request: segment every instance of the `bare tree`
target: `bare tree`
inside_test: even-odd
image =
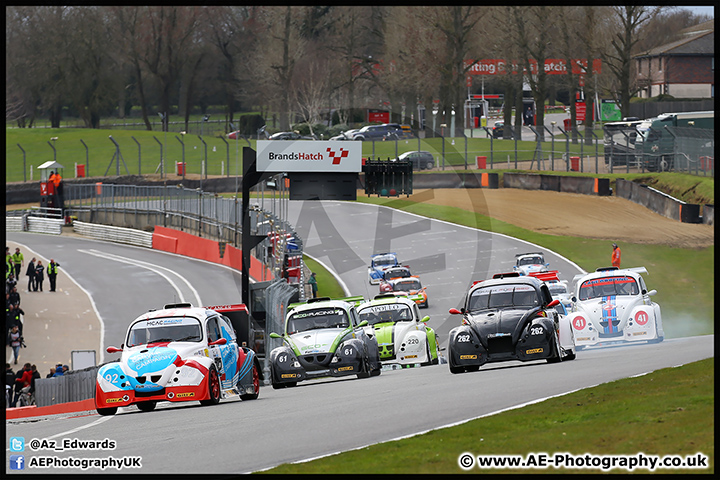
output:
[[[660,12],[663,7],[653,7],[637,5],[611,7],[617,23],[617,30],[612,34],[611,49],[603,55],[604,63],[611,71],[614,76],[614,87],[612,93],[620,108],[622,117],[629,115],[630,99],[638,90],[634,83],[632,55],[635,47],[639,40],[639,34],[640,28]]]

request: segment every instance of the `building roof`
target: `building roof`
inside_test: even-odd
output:
[[[679,31],[680,39],[649,50],[643,53],[636,55],[635,58],[640,58],[662,56],[671,56],[675,55],[679,56],[694,55],[701,56],[714,55],[714,19]]]

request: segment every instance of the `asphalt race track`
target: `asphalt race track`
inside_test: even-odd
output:
[[[301,461],[418,433],[610,381],[714,356],[713,335],[667,340],[661,343],[584,349],[574,361],[556,364],[514,362],[486,365],[477,372],[450,375],[447,365],[385,371],[378,377],[360,380],[355,378],[311,381],[283,390],[262,387],[258,401],[229,400],[212,407],[201,407],[196,401],[185,404],[160,404],[154,412],[144,413],[131,406],[112,417],[66,415],[6,421],[6,437],[46,440],[114,440],[114,450],[25,450],[26,462],[35,456],[87,458],[136,457],[143,467],[120,471],[127,473],[243,473],[267,469],[282,463]],[[371,253],[393,251],[418,274],[428,288],[430,324],[439,334],[443,346],[447,341],[447,333],[460,319],[447,314],[449,308],[458,306],[469,283],[497,272],[511,270],[515,253],[543,251],[551,269],[558,269],[565,280],[581,272],[573,263],[522,241],[368,205],[338,202],[290,202],[290,220],[305,240],[305,252],[336,271],[352,294],[374,295],[378,288],[367,283],[367,267]],[[72,237],[8,233],[7,240],[15,241],[47,257],[62,258],[62,267],[92,295],[105,326],[105,344],[119,344],[129,321],[146,310],[173,301],[183,300],[205,305],[238,302],[240,287],[239,275],[223,267],[160,252]],[[100,469],[52,469],[32,469],[36,473],[99,473]]]

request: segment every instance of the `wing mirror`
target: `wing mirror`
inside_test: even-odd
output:
[[[424,323],[430,320],[430,317],[429,316],[426,316],[420,320]]]
[[[122,352],[122,348],[118,348],[113,346],[108,346],[106,350],[107,353],[115,353]]]
[[[227,339],[223,338],[221,338],[217,340],[209,343],[208,345],[212,346],[217,345],[224,345],[227,343]]]
[[[270,338],[282,339],[283,337],[280,335],[274,332],[272,332],[269,334]]]
[[[455,314],[453,315],[459,314],[463,314],[463,309],[459,310],[455,308],[451,308],[449,311],[450,314]]]
[[[657,290],[654,289],[652,290],[651,291],[647,292],[647,296],[653,296],[657,294]]]
[[[363,320],[358,324],[356,328],[360,328],[368,325],[369,324],[368,320]]]
[[[560,303],[559,299],[554,299],[546,306],[549,308],[550,308],[554,307]]]

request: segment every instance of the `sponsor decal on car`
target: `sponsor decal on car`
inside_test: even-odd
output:
[[[477,359],[477,355],[461,355],[460,358],[462,360],[468,360],[473,359],[471,360]]]
[[[534,348],[536,349],[532,349],[526,350],[526,354],[530,354],[541,353],[543,352],[543,348]]]
[[[283,374],[282,373],[281,378],[295,378],[299,375],[292,373],[288,374]]]
[[[341,367],[336,370],[340,371],[351,371],[355,368],[352,366],[347,366],[345,367]]]

